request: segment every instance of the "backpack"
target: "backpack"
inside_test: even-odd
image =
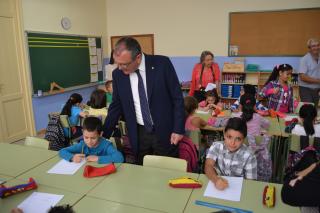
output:
[[[47,126],[45,135],[45,139],[49,141],[49,150],[59,151],[61,149],[69,146],[70,145],[69,141],[65,139],[63,128],[61,125],[60,120],[60,115],[58,114],[50,114],[49,117],[49,121]]]
[[[320,138],[315,137],[313,145],[309,145],[309,138],[310,137],[301,135],[300,138],[300,151],[296,152],[292,151],[290,151],[288,158],[287,165],[285,169],[285,180],[291,179],[295,177],[295,173],[304,169],[311,165],[312,163],[317,162],[320,160]]]
[[[198,153],[195,145],[190,138],[184,136],[180,142],[179,140],[178,146],[179,158],[187,161],[187,172],[192,172],[197,173],[199,172],[198,161]]]
[[[264,135],[263,134],[262,139],[260,143],[258,145],[255,137],[251,135],[248,135],[247,138],[249,146],[249,147],[253,152],[257,160],[257,180],[259,181],[263,181],[267,182],[271,179],[272,173],[272,162],[270,153],[268,149],[268,145],[270,141],[270,136]]]

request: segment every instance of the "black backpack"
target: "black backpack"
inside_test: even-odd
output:
[[[70,142],[65,138],[63,128],[61,125],[60,120],[60,115],[58,114],[50,114],[49,117],[49,121],[47,126],[45,135],[45,139],[49,141],[49,150],[59,151],[61,149],[70,146]]]

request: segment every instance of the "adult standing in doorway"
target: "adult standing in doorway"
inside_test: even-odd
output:
[[[176,144],[182,139],[184,132],[184,102],[179,82],[174,68],[168,57],[163,56],[147,55],[142,53],[140,45],[134,38],[128,37],[123,37],[116,44],[113,55],[118,67],[113,73],[113,101],[110,106],[108,114],[104,126],[104,136],[109,138],[120,116],[123,115],[125,121],[127,126],[130,143],[137,158],[137,163],[142,164],[144,155],[151,154],[166,156],[177,157],[178,153]]]
[[[194,96],[198,101],[199,102],[203,101],[205,98],[205,91],[204,91],[208,84],[209,83],[215,83],[218,91],[219,89],[220,70],[217,63],[214,63],[214,55],[209,51],[203,51],[201,54],[200,58],[200,62],[195,65],[192,72],[192,78],[190,92],[189,91],[189,96]]]
[[[300,64],[298,84],[299,84],[299,92],[301,101],[314,103],[317,108],[319,100],[320,84],[320,41],[317,39],[313,39],[313,38],[308,40],[307,45],[309,50],[307,54],[301,59]]]

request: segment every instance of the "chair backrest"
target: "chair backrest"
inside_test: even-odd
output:
[[[301,144],[303,140],[311,146],[313,146],[313,145],[318,147],[320,145],[318,144],[320,143],[315,143],[315,139],[318,142],[319,142],[319,138],[311,137],[309,137],[309,141],[307,137],[308,136],[303,136],[292,134],[291,134],[289,142],[290,142],[289,148],[291,152],[292,151],[299,152],[301,149]],[[305,138],[302,138],[303,137]]]
[[[37,137],[27,136],[25,140],[25,145],[30,146],[46,149],[48,149],[49,145],[49,141],[45,140],[47,139]]]
[[[68,115],[60,115],[60,121],[63,128],[70,128],[71,126],[69,120]]]
[[[173,170],[185,172],[187,171],[187,161],[182,159],[175,158],[163,156],[149,155],[145,155],[143,161],[143,166],[153,167],[158,168]]]
[[[118,149],[117,148],[116,142],[114,137],[110,137],[109,140],[112,144],[114,148]]]
[[[199,148],[201,141],[201,132],[198,130],[193,130],[195,131],[190,131],[188,132],[188,136],[197,147],[199,150]]]
[[[123,136],[127,135],[127,130],[126,123],[125,122],[120,120],[119,123],[119,127],[121,134],[121,136]]]

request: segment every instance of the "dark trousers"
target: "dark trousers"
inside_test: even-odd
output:
[[[319,93],[320,89],[313,89],[305,87],[299,86],[299,92],[300,98],[302,102],[309,102],[314,103],[314,104],[316,108],[318,107],[319,97]]]
[[[138,134],[139,152],[137,158],[137,162],[138,166],[143,164],[143,159],[145,155],[157,155],[164,156],[177,157],[178,155],[178,151],[177,146],[173,145],[170,145],[169,147],[162,144],[156,135],[154,131],[150,132],[147,131],[144,127],[145,126],[137,125],[138,130]],[[168,143],[170,143],[169,140]]]

